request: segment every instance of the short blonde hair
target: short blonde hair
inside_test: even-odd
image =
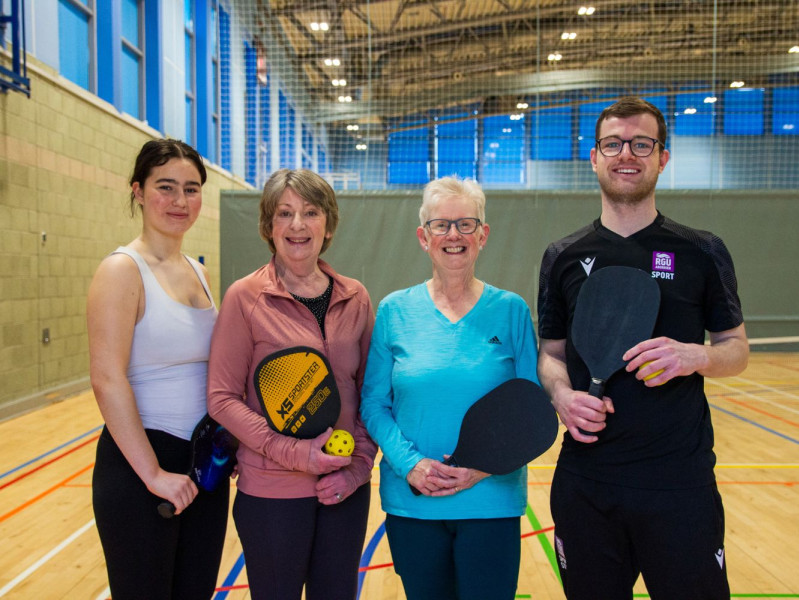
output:
[[[261,236],[268,244],[273,254],[277,251],[272,238],[272,220],[277,208],[279,201],[286,189],[291,189],[304,200],[321,209],[326,217],[326,232],[331,234],[324,239],[320,252],[324,253],[329,246],[331,242],[339,221],[338,207],[334,190],[322,177],[312,171],[305,169],[280,169],[272,174],[265,184],[262,195],[260,205],[259,231]]]
[[[483,191],[478,183],[473,179],[468,178],[462,179],[456,176],[447,176],[428,182],[423,191],[423,198],[419,213],[420,220],[422,227],[428,221],[433,208],[442,200],[452,198],[462,198],[472,200],[477,211],[477,216],[483,224],[485,220],[485,209],[486,199]]]

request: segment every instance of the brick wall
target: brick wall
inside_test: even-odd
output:
[[[101,259],[118,245],[130,242],[140,232],[140,218],[129,217],[127,180],[141,144],[159,134],[63,78],[44,65],[28,62],[32,93],[30,99],[19,93],[0,94],[0,419],[27,410],[68,392],[88,387],[88,349],[85,319],[85,298],[91,278]],[[202,255],[211,276],[212,290],[219,303],[219,197],[222,189],[247,189],[246,183],[217,168],[209,166],[202,214],[184,241],[184,252],[195,257]],[[42,342],[43,329],[49,329],[49,343]],[[0,61],[7,65],[7,57],[0,52]]]

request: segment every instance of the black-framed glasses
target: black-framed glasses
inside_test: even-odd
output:
[[[453,224],[459,233],[466,235],[474,233],[481,224],[480,219],[476,218],[467,217],[454,220],[442,219],[434,219],[430,220],[425,223],[433,235],[442,236],[448,234]]]
[[[645,136],[636,136],[631,139],[623,139],[617,136],[608,136],[603,138],[596,140],[597,147],[602,154],[607,157],[614,157],[618,155],[622,152],[624,144],[628,144],[631,152],[634,156],[641,157],[647,157],[651,155],[658,144],[662,144],[659,140]]]

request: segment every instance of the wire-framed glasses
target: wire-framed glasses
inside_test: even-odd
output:
[[[453,224],[459,233],[465,235],[471,234],[475,232],[481,223],[480,219],[469,217],[454,220],[442,219],[434,219],[430,220],[425,223],[433,235],[442,236],[448,234]]]
[[[602,154],[607,157],[614,157],[618,155],[622,152],[624,144],[628,144],[632,154],[638,157],[647,157],[651,155],[658,144],[662,144],[659,140],[645,136],[636,136],[631,139],[623,139],[617,136],[609,136],[596,140],[597,147]]]

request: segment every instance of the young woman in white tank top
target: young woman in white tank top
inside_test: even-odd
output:
[[[98,445],[93,482],[93,502],[98,530],[105,554],[111,592],[115,600],[127,598],[210,598],[214,591],[226,528],[229,486],[213,493],[200,492],[188,476],[191,432],[206,412],[206,383],[209,346],[217,311],[209,289],[205,267],[181,253],[182,238],[199,216],[206,173],[201,158],[192,147],[174,140],[156,140],[146,143],[138,156],[131,180],[131,213],[142,212],[141,235],[102,260],[90,287],[87,305],[91,383],[106,425]],[[165,499],[176,507],[176,519],[162,519],[156,508]]]

